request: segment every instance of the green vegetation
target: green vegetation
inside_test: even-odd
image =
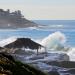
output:
[[[27,64],[24,64],[18,61],[15,61],[12,56],[8,55],[9,54],[0,53],[0,75],[46,75],[46,74],[35,68]]]

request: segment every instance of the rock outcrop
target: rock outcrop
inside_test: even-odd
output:
[[[47,73],[49,75],[62,75],[60,74],[65,75],[65,73],[67,73],[72,74],[67,70],[69,69],[73,68],[71,67],[75,68],[75,66],[73,66],[75,63],[75,62],[70,62],[69,60],[69,56],[67,54],[63,53],[46,53],[48,54],[44,53],[41,53],[37,55],[35,53],[28,51],[26,51],[22,53],[20,49],[18,53],[18,51],[14,54],[11,55],[17,60],[19,60],[23,62],[24,63],[26,63],[32,65],[36,68],[37,68],[42,71]]]
[[[43,52],[43,54],[39,54],[38,56],[34,54],[35,55],[31,55],[34,53],[32,53],[28,55],[29,51],[26,55],[14,54],[8,55],[10,54],[4,53],[0,53],[0,75],[46,75],[44,74],[51,75],[75,75],[75,62],[70,61],[68,60],[68,56],[64,54],[57,54],[59,53],[55,54],[51,53],[53,54],[50,53],[49,55],[45,55]],[[19,60],[23,62],[24,63],[22,63],[16,60]],[[66,59],[64,59],[65,56]],[[15,61],[14,59],[15,57]],[[61,58],[63,59],[60,59]]]
[[[0,75],[46,75],[44,73],[39,70],[38,70],[35,68],[27,64],[24,64],[18,61],[15,61],[13,57],[11,55],[4,53],[0,53]]]

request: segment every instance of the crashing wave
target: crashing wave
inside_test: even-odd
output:
[[[40,44],[44,46],[48,49],[52,49],[59,50],[63,48],[64,46],[65,41],[66,43],[66,38],[64,34],[58,31],[58,32],[53,33],[46,37],[41,41],[40,40]],[[8,44],[13,42],[17,40],[17,37],[10,37],[10,38],[0,41],[0,46],[3,47]]]
[[[41,44],[47,48],[48,49],[58,49],[59,48],[60,49],[64,47],[64,43],[66,42],[66,38],[64,34],[58,31],[58,32],[53,33],[48,36],[41,41]]]
[[[1,41],[0,42],[0,47],[4,47],[4,46],[17,40],[17,38],[15,37],[12,37],[5,39]]]
[[[70,58],[70,61],[75,61],[75,48],[70,48],[70,49],[67,53]]]

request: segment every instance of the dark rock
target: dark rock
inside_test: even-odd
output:
[[[52,75],[61,75],[56,71],[51,71],[47,74]]]
[[[73,61],[50,61],[52,62],[47,62],[47,64],[52,65],[53,65],[66,68],[75,68],[75,62]]]
[[[75,74],[75,68],[70,68],[70,69],[63,71],[63,70],[60,72],[65,73]]]
[[[28,65],[28,64],[24,64],[18,61],[15,61],[12,56],[4,53],[4,54],[3,53],[0,53],[0,75],[45,75],[45,73],[41,72],[41,71],[33,67],[31,65]],[[14,60],[14,61],[13,60]]]

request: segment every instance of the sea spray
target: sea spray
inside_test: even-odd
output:
[[[67,53],[68,57],[69,55],[70,61],[75,61],[75,47],[74,47],[70,48],[70,49]]]
[[[14,37],[10,37],[1,41],[0,42],[0,47],[4,47],[4,46],[13,42],[17,40],[17,37],[13,36]]]
[[[64,43],[66,42],[66,38],[64,34],[58,31],[58,32],[53,33],[46,37],[41,41],[39,43],[49,49],[55,49],[55,51],[58,47],[59,49],[64,47]],[[4,40],[0,41],[0,46],[2,47],[17,40],[17,37],[12,37],[8,38]]]
[[[59,49],[63,48],[66,41],[66,38],[64,34],[58,31],[56,32],[55,32],[44,38],[41,42],[41,44],[47,48],[48,49],[52,49],[56,50],[57,48],[61,48]]]

